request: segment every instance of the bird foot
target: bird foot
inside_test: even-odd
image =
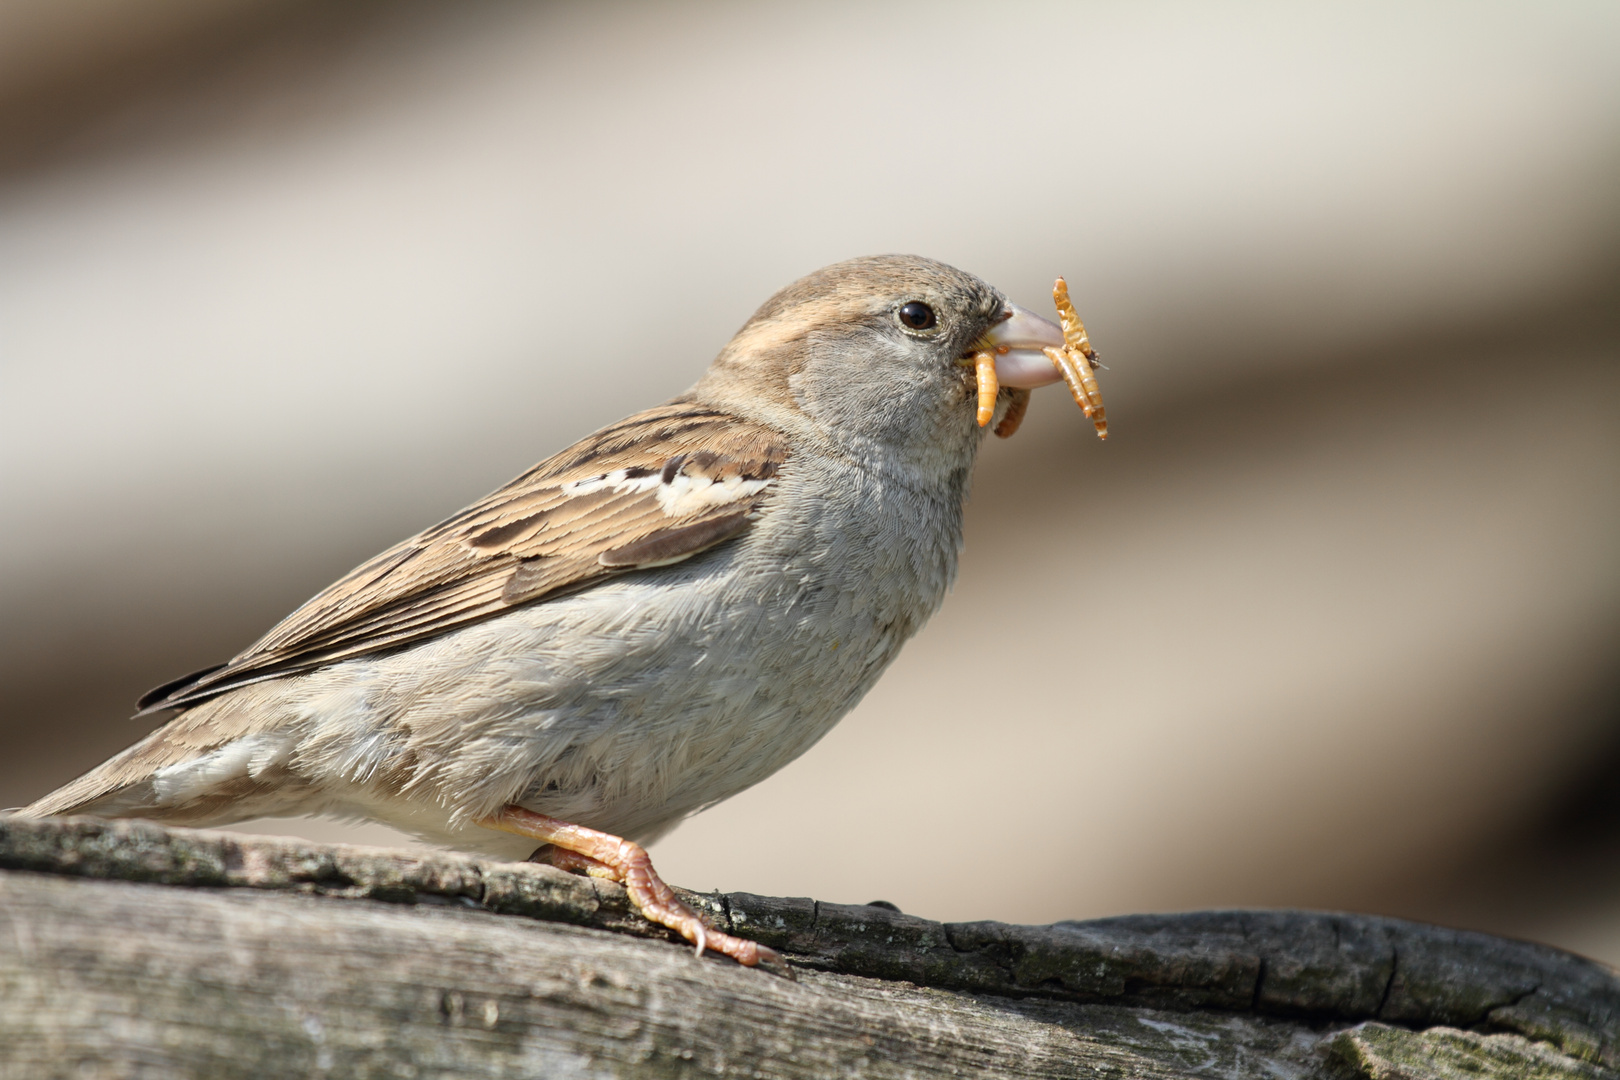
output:
[[[727,956],[745,966],[765,965],[785,970],[781,955],[768,947],[709,928],[697,913],[682,902],[656,872],[645,849],[631,841],[509,805],[479,822],[480,826],[538,839],[546,844],[531,858],[564,869],[622,883],[633,906],[648,920],[676,931],[695,946],[699,956],[709,949]]]

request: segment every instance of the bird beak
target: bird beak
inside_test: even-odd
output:
[[[1056,365],[1041,350],[1048,347],[1064,348],[1065,341],[1062,331],[1056,324],[1028,310],[1008,302],[1002,319],[981,340],[987,351],[994,352],[996,377],[1000,386],[1021,389],[1032,389],[1060,381],[1062,376]]]

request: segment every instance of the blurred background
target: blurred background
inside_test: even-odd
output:
[[[1531,937],[1620,963],[1620,5],[1580,4],[583,4],[265,0],[0,0],[0,807],[32,800],[145,733],[125,717],[143,689],[231,655],[348,567],[461,506],[599,425],[680,391],[773,290],[828,261],[884,251],[922,252],[971,270],[1041,311],[1062,272],[1101,352],[1112,438],[1100,445],[1060,387],[1037,394],[1024,430],[981,456],[957,591],[864,703],[816,748],[771,780],[686,824],[653,851],[673,882],[860,903],[880,897],[929,918],[1030,921],[1230,905],[1353,908]],[[249,826],[325,839],[400,842],[382,827],[285,820]]]

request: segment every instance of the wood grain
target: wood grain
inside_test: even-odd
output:
[[[1281,912],[1225,912],[1026,927],[992,923],[941,924],[878,908],[728,894],[686,894],[718,924],[780,948],[795,962],[793,980],[693,954],[629,912],[619,887],[544,867],[116,823],[0,817],[0,1077],[527,1076],[639,1077],[1496,1076],[1615,1077],[1620,1066],[1620,980],[1612,970],[1550,948],[1373,917]]]

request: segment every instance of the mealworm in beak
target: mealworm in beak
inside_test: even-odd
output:
[[[1066,344],[1062,350],[1050,347],[1043,350],[1057,367],[1085,416],[1092,421],[1100,440],[1107,438],[1107,422],[1099,386],[1095,378],[1095,355],[1084,327],[1070,299],[1065,280],[1061,276],[1055,282],[1053,294]]]
[[[1053,295],[1067,347],[1078,352],[1090,361],[1095,357],[1086,332],[1071,301],[1065,279],[1059,276],[1054,285]]]
[[[987,426],[993,417],[997,396],[999,392],[999,383],[995,368],[995,355],[988,351],[981,351],[974,356],[978,390],[977,401],[977,423],[979,427]]]
[[[1049,347],[1043,350],[1061,374],[1075,401],[1081,408],[1087,419],[1093,416],[1093,408],[1073,358],[1065,348]]]
[[[1027,410],[1031,395],[1028,389],[1015,388],[1009,391],[1009,409],[993,431],[997,436],[1004,439],[1012,436],[1019,428]]]

